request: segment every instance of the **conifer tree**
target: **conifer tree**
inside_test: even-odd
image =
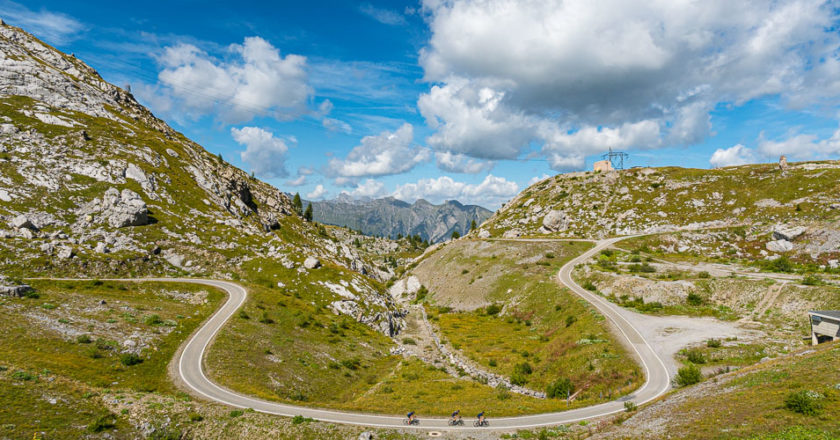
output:
[[[293,203],[293,207],[295,211],[298,215],[302,215],[303,214],[303,210],[302,201],[299,193],[294,194]]]

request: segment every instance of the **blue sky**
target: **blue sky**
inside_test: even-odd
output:
[[[840,90],[840,36],[838,32],[838,3],[815,0],[730,2],[648,1],[605,1],[426,0],[422,2],[197,2],[77,2],[0,0],[0,17],[81,58],[116,85],[130,85],[135,96],[159,116],[203,146],[286,191],[314,198],[333,198],[343,191],[356,196],[394,196],[409,201],[422,197],[437,203],[450,198],[495,208],[542,176],[588,168],[610,147],[630,153],[629,166],[679,166],[705,168],[777,160],[781,153],[795,160],[836,158],[840,152],[838,121]]]

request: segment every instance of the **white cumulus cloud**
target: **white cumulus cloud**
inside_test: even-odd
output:
[[[432,179],[422,179],[416,182],[406,183],[398,186],[392,195],[396,198],[409,202],[422,198],[434,203],[438,203],[448,200],[457,200],[463,203],[481,205],[487,207],[495,208],[519,193],[519,186],[514,182],[488,174],[483,181],[477,184],[473,184],[457,181],[447,176],[443,176]]]
[[[318,184],[312,191],[306,194],[306,198],[310,200],[316,200],[321,198],[326,195],[328,191],[325,188],[322,184]]]
[[[726,149],[717,149],[710,158],[710,164],[715,167],[723,167],[748,164],[756,162],[756,156],[754,151],[741,144],[736,145]]]
[[[792,159],[798,160],[823,159],[840,154],[840,129],[838,129],[828,138],[819,140],[818,136],[810,134],[798,134],[779,141],[773,141],[760,138],[757,149],[760,154],[769,157],[777,157],[781,155],[786,155]]]
[[[413,128],[411,124],[406,123],[394,132],[385,131],[377,135],[367,136],[361,140],[361,144],[353,148],[345,159],[334,158],[330,160],[327,169],[329,175],[345,178],[354,178],[370,176],[380,176],[404,173],[411,170],[418,164],[428,160],[430,156],[428,149],[412,145],[413,139]]]
[[[713,132],[709,112],[719,104],[736,105],[764,97],[778,97],[786,107],[836,106],[840,100],[840,35],[836,31],[840,11],[831,0],[809,0],[732,2],[725,0],[608,0],[602,3],[585,0],[473,0],[453,1],[425,0],[422,5],[430,26],[430,37],[419,58],[431,90],[418,99],[418,106],[428,125],[436,131],[426,140],[434,149],[490,159],[511,159],[536,144],[556,169],[581,167],[586,155],[612,148],[656,148],[700,143]]]
[[[281,56],[279,50],[260,37],[247,37],[241,45],[235,44],[227,48],[232,57],[222,59],[216,58],[190,44],[180,44],[167,48],[158,59],[163,68],[158,77],[164,91],[180,102],[185,109],[197,115],[212,114],[223,122],[232,123],[246,122],[255,117],[267,115],[282,119],[293,117],[304,111],[307,100],[313,92],[307,81],[305,57],[292,54]]]
[[[231,135],[236,142],[246,147],[246,151],[240,152],[241,160],[249,166],[251,171],[259,176],[268,178],[285,177],[289,174],[285,167],[286,154],[289,148],[283,139],[276,138],[272,133],[258,127],[244,127],[240,129],[231,128]]]
[[[380,197],[386,194],[385,186],[382,182],[372,179],[366,179],[365,181],[359,184],[353,189],[350,191],[342,191],[343,194],[346,194],[356,198],[375,198]]]
[[[471,156],[486,159],[508,159],[516,157],[533,137],[534,120],[510,109],[503,104],[504,93],[489,87],[476,87],[465,79],[458,79],[444,85],[432,87],[429,93],[421,95],[418,101],[418,107],[428,126],[437,131],[426,139],[429,145],[440,151],[467,154]]]
[[[436,162],[439,169],[446,171],[456,173],[477,174],[491,170],[495,165],[493,161],[476,160],[464,154],[457,154],[447,151],[435,153]]]

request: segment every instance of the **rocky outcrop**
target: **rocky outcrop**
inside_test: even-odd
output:
[[[782,253],[789,252],[793,250],[793,243],[787,240],[783,239],[778,239],[780,240],[775,240],[767,243],[765,248],[769,251],[778,253]]]
[[[568,229],[569,219],[565,212],[560,210],[553,210],[544,216],[542,226],[539,231],[544,234],[555,232],[561,232]]]
[[[794,241],[806,232],[808,230],[804,227],[800,226],[796,227],[784,225],[780,225],[775,228],[773,232],[773,238],[777,240],[781,240]]]
[[[148,208],[140,195],[128,189],[123,189],[122,193],[113,187],[107,190],[101,199],[96,199],[79,209],[79,214],[85,217],[86,222],[97,223],[103,222],[114,228],[145,225],[149,223]]]
[[[0,296],[23,297],[30,293],[35,291],[31,286],[24,284],[20,285],[6,286],[0,286]]]
[[[36,230],[38,229],[29,218],[25,215],[19,215],[12,219],[10,226],[17,229],[24,229]]]
[[[394,298],[399,299],[406,297],[413,297],[416,292],[420,289],[421,285],[420,280],[415,276],[413,275],[407,278],[399,280],[394,283],[389,290],[390,295]]]

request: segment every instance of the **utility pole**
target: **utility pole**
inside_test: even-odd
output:
[[[602,155],[602,160],[608,160],[611,162],[613,169],[619,170],[624,169],[624,161],[629,158],[629,154],[622,152],[614,152],[610,146],[609,152]]]

